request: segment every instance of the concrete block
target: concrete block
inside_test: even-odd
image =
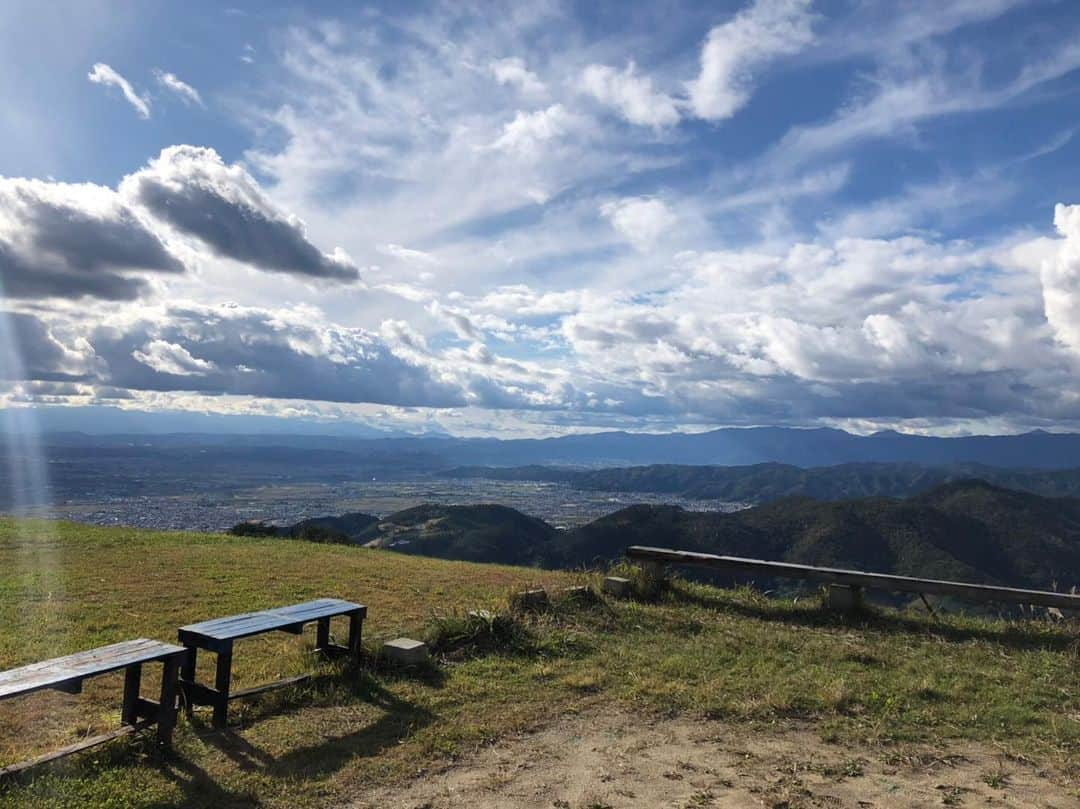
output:
[[[604,579],[603,586],[604,592],[615,597],[629,597],[632,593],[631,581],[627,578],[614,576],[609,576]]]
[[[827,586],[825,597],[825,606],[830,609],[837,610],[852,610],[861,607],[863,602],[862,595],[862,588],[854,586],[833,584]]]
[[[580,586],[574,586],[566,587],[561,590],[561,594],[564,599],[576,603],[586,603],[594,599],[594,595],[588,586],[582,585]]]
[[[522,611],[541,611],[546,610],[549,606],[549,600],[545,589],[536,589],[517,592],[511,598],[511,605],[515,610]]]
[[[383,656],[392,662],[402,665],[416,665],[426,662],[430,656],[428,645],[420,641],[402,637],[385,643],[382,648]]]

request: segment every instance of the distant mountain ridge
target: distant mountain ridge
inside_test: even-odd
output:
[[[658,464],[711,465],[744,465],[778,463],[804,468],[851,463],[889,462],[926,465],[979,464],[1006,468],[1061,469],[1080,466],[1080,434],[1035,431],[1019,435],[953,437],[933,437],[884,432],[861,436],[830,428],[805,429],[777,427],[723,428],[707,432],[655,434],[608,432],[535,439],[511,439],[436,437],[365,437],[314,435],[184,435],[94,436],[71,433],[46,434],[43,440],[46,447],[105,446],[111,442],[163,448],[212,443],[236,448],[268,445],[306,449],[331,449],[354,456],[358,463],[369,457],[399,454],[425,461],[430,471],[468,465],[519,466],[535,464],[596,467]]]

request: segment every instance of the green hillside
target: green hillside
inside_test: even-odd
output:
[[[468,561],[514,564],[527,564],[537,558],[539,549],[553,540],[559,532],[545,522],[508,507],[498,505],[450,506],[426,504],[398,512],[349,536],[355,542],[373,548],[385,548],[405,553]]]
[[[848,616],[823,612],[812,598],[798,603],[677,582],[654,603],[606,599],[582,604],[559,597],[559,587],[597,580],[591,576],[445,561],[371,549],[281,539],[174,533],[0,520],[0,669],[132,637],[174,638],[177,625],[326,595],[366,602],[365,665],[358,671],[310,658],[311,639],[282,634],[239,644],[235,658],[236,688],[314,669],[314,682],[234,706],[229,731],[213,732],[204,713],[178,725],[174,755],[164,758],[139,743],[120,742],[47,768],[0,790],[0,803],[10,807],[345,806],[374,785],[393,785],[567,712],[626,708],[643,717],[677,714],[707,722],[705,733],[722,734],[725,723],[738,723],[766,735],[807,728],[824,739],[885,760],[917,741],[947,758],[952,740],[981,740],[1065,774],[1075,786],[1080,775],[1080,684],[1077,680],[1080,628],[1039,622],[1014,623],[874,610]],[[48,694],[0,703],[0,765],[115,725],[121,676],[93,682],[81,696]],[[403,634],[429,639],[438,651],[435,665],[413,673],[388,668],[373,657],[380,641]],[[514,616],[505,606],[512,590],[545,585],[555,600],[549,613]],[[467,619],[472,609],[490,609],[495,619]]]
[[[747,557],[1011,586],[1067,590],[1080,584],[1080,500],[1040,496],[998,488],[981,481],[962,481],[941,486],[909,499],[871,498],[827,503],[806,498],[790,498],[736,513],[692,512],[669,506],[633,506],[583,526],[548,548],[547,563],[556,566],[574,566],[618,557],[628,544],[652,545]]]

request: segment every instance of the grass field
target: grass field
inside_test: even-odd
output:
[[[0,669],[137,636],[174,640],[177,626],[197,620],[330,595],[366,603],[365,646],[372,652],[382,640],[402,634],[434,640],[442,651],[435,666],[409,674],[370,661],[358,671],[308,655],[312,639],[282,635],[239,643],[234,666],[236,688],[310,670],[317,674],[308,684],[233,706],[229,731],[211,731],[206,713],[179,722],[173,755],[162,757],[146,742],[125,740],[65,761],[0,789],[0,804],[15,806],[333,806],[345,804],[371,786],[391,784],[562,713],[615,702],[648,713],[689,716],[774,729],[811,726],[822,738],[885,747],[912,741],[942,744],[955,739],[988,741],[1080,779],[1080,631],[1077,626],[950,617],[937,622],[921,614],[871,610],[852,617],[828,614],[813,601],[773,601],[749,590],[725,591],[677,582],[655,603],[601,601],[583,606],[557,602],[547,615],[512,617],[505,612],[509,593],[534,584],[556,589],[591,579],[591,575],[445,562],[357,548],[299,542],[0,520]],[[50,694],[0,703],[0,765],[115,725],[122,676],[92,680],[81,697]],[[465,619],[466,611],[480,608],[500,616],[489,624]]]

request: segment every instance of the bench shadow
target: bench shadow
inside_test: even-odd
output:
[[[665,590],[663,598],[767,622],[794,624],[822,628],[862,628],[885,632],[928,635],[952,642],[961,642],[975,640],[985,641],[1020,650],[1043,649],[1059,652],[1079,647],[1080,633],[1060,630],[1041,625],[1026,626],[1018,622],[1009,622],[996,629],[986,626],[964,626],[950,622],[948,615],[942,620],[907,615],[890,607],[880,607],[871,604],[852,611],[831,610],[815,603],[794,605],[769,602],[767,596],[762,596],[759,604],[739,602],[725,596],[694,592],[672,582]]]
[[[178,757],[170,757],[161,769],[162,773],[181,788],[185,796],[179,803],[173,802],[150,804],[151,809],[167,809],[167,807],[180,807],[180,809],[215,809],[219,807],[260,807],[264,804],[251,794],[224,789],[211,775],[191,761]]]
[[[319,777],[337,771],[351,759],[377,756],[385,749],[399,744],[437,718],[435,714],[395,695],[368,673],[364,672],[351,686],[350,690],[364,701],[383,710],[382,715],[374,722],[354,731],[323,739],[317,744],[295,749],[276,757],[252,744],[235,730],[210,728],[197,719],[193,724],[200,739],[227,757],[243,770],[264,772],[275,777]]]

